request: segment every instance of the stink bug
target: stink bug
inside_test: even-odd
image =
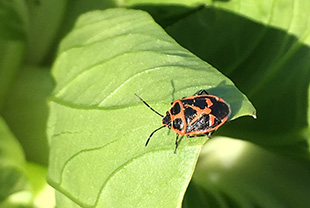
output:
[[[157,114],[162,117],[162,126],[154,130],[149,136],[146,142],[145,146],[147,146],[151,138],[155,132],[165,127],[171,129],[176,132],[175,147],[174,153],[176,153],[177,148],[179,143],[179,136],[183,136],[185,135],[188,137],[201,136],[205,136],[210,137],[215,130],[216,130],[226,122],[230,114],[230,107],[223,99],[213,95],[208,94],[205,90],[200,90],[198,93],[192,96],[180,99],[178,99],[171,103],[171,108],[167,111],[165,116],[161,114],[154,109],[145,101],[136,94],[135,95],[149,108]]]

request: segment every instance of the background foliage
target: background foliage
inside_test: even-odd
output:
[[[0,207],[54,207],[54,187],[58,207],[75,207],[93,204],[87,201],[99,196],[95,185],[101,186],[103,182],[90,185],[70,182],[93,182],[91,177],[113,171],[104,169],[109,164],[117,166],[127,157],[132,158],[130,165],[121,167],[103,193],[122,204],[145,207],[147,202],[160,207],[195,207],[309,207],[310,181],[309,147],[310,97],[309,3],[305,0],[219,1],[188,0],[184,1],[172,0],[168,1],[132,0],[122,4],[118,1],[92,1],[12,0],[0,1],[0,110],[1,114],[0,131]],[[195,170],[195,163],[204,139],[184,139],[176,156],[172,154],[174,135],[166,130],[153,138],[147,150],[143,146],[148,132],[160,125],[159,119],[140,104],[127,90],[132,88],[161,112],[165,112],[173,99],[187,95],[201,87],[206,88],[232,102],[233,117],[255,113],[250,104],[225,77],[215,71],[214,67],[233,81],[255,106],[258,118],[242,117],[225,124],[203,148]],[[73,27],[79,16],[87,11],[108,9],[115,7],[124,7],[143,10],[149,13],[155,21],[147,16],[147,24],[123,33],[138,34],[113,40],[122,47],[107,52],[95,40],[103,37],[105,33],[98,33],[89,42],[78,27],[102,16],[100,11],[87,14]],[[121,86],[128,73],[119,82],[105,86],[97,80],[115,76],[114,71],[123,64],[132,70],[141,68],[128,56],[121,60],[103,63],[104,54],[112,56],[126,47],[144,50],[140,55],[141,65],[154,66],[167,63],[168,70],[144,77],[144,86],[148,86],[148,80],[156,80],[153,87],[141,88],[137,81],[122,88],[116,96],[108,96],[115,86]],[[64,83],[79,70],[88,65],[95,68],[86,81],[84,76],[71,86]],[[124,15],[128,10],[116,10],[120,13],[112,13],[109,9],[111,16],[123,18],[123,28],[130,28],[132,21],[145,22],[145,16],[131,19]],[[168,67],[180,62],[184,68],[207,69],[212,71],[211,75],[184,69],[184,75],[175,72]],[[59,174],[66,157],[81,152],[68,163],[66,171],[62,176],[63,186],[59,185]],[[103,138],[111,138],[107,141],[110,151],[101,151],[97,143]],[[100,29],[100,18],[98,28],[89,26],[84,34],[93,34]],[[99,73],[102,66],[114,70],[105,76]],[[48,176],[52,188],[45,182],[48,162],[50,166]],[[115,203],[115,201],[97,200],[98,206],[102,203]],[[192,179],[182,202],[183,195],[192,174]],[[162,78],[169,76],[176,80],[170,82]],[[149,34],[149,39],[142,38],[141,34]],[[136,46],[137,40],[147,42]],[[121,150],[123,157],[114,156]],[[49,121],[47,129],[48,107],[50,112]],[[107,97],[103,103],[99,102],[101,97]],[[109,31],[117,24],[110,23]],[[128,122],[120,122],[120,115]],[[197,56],[211,65],[206,64],[194,56]],[[143,194],[136,194],[143,190],[149,190]],[[108,87],[102,93],[100,87]],[[129,198],[133,199],[130,203],[125,200]],[[49,96],[49,108],[46,100]],[[147,124],[144,118],[150,118]],[[174,40],[185,48],[178,46]],[[134,155],[140,151],[141,156]],[[135,123],[135,127],[127,126]],[[80,149],[85,144],[85,150]]]

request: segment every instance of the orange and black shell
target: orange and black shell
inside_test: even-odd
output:
[[[170,128],[174,131],[179,135],[183,136],[184,135],[188,136],[206,134],[211,133],[216,130],[222,125],[226,122],[230,114],[230,107],[223,99],[213,95],[206,94],[202,95],[196,95],[189,97],[176,100],[173,102],[170,108],[166,113],[162,120],[162,124]]]

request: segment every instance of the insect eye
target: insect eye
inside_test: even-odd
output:
[[[180,105],[177,101],[175,104],[171,109],[171,113],[172,115],[176,115],[180,113],[181,109]]]
[[[162,122],[164,124],[168,126],[169,129],[171,126],[171,118],[169,112],[166,112],[166,115],[163,117]]]

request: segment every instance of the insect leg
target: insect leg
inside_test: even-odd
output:
[[[209,138],[211,137],[211,136],[215,131],[216,130],[209,132],[205,135]]]
[[[176,154],[176,151],[179,144],[178,142],[179,134],[176,134],[175,147],[174,154]]]
[[[199,95],[205,95],[203,94],[208,95],[207,91],[205,90],[201,90],[196,94]]]

